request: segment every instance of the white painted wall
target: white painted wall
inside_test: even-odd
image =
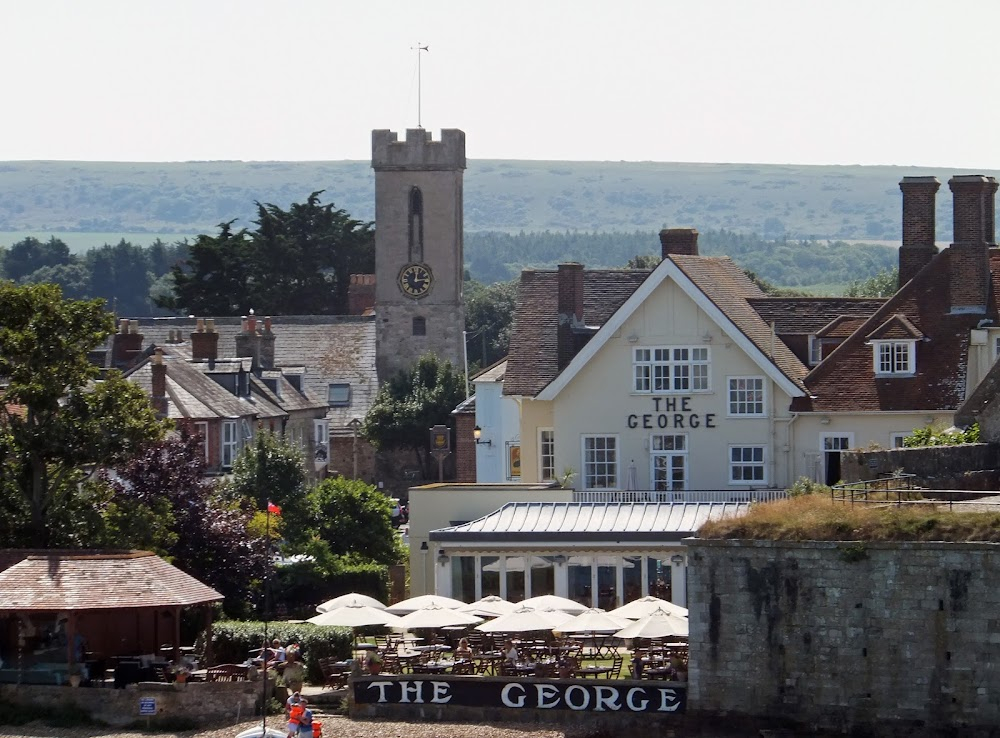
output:
[[[474,382],[476,401],[476,424],[482,429],[481,440],[490,442],[476,445],[476,455],[477,483],[500,483],[519,480],[509,475],[510,459],[510,446],[515,445],[520,446],[520,423],[518,406],[514,399],[502,396],[502,382],[491,381]]]

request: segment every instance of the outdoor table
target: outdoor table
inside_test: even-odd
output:
[[[413,665],[414,673],[445,673],[454,667],[456,662],[452,660],[443,660],[439,661],[430,661]]]
[[[519,662],[512,664],[507,664],[506,670],[520,676],[528,676],[534,673],[536,664],[528,662]]]
[[[599,676],[605,676],[609,674],[613,671],[613,667],[603,666],[587,666],[576,670],[574,674],[578,677],[585,678],[592,676],[596,678]]]
[[[453,647],[441,644],[432,645],[428,644],[429,645],[417,645],[409,647],[411,650],[420,652],[439,651],[451,651]]]
[[[670,680],[673,674],[675,673],[673,667],[654,667],[649,669],[644,668],[642,673],[644,679],[657,680]]]

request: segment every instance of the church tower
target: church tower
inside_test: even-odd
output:
[[[453,129],[441,130],[441,141],[433,141],[430,133],[422,129],[407,129],[405,142],[398,142],[396,133],[386,130],[374,130],[372,136],[372,166],[375,171],[376,329],[377,350],[376,365],[380,382],[414,363],[421,355],[431,352],[462,370],[464,362],[463,241],[463,175],[466,164],[464,131]]]

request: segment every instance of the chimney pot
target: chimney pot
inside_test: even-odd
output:
[[[935,196],[941,184],[934,176],[921,176],[919,177],[904,177],[899,184],[903,199],[902,210],[902,243],[898,253],[898,285],[902,286],[908,282],[937,255],[935,218],[936,212]]]
[[[664,260],[669,255],[698,255],[698,231],[693,228],[674,228],[660,230],[661,255]]]

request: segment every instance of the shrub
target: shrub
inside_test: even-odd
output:
[[[312,561],[304,561],[277,568],[271,583],[274,602],[283,607],[289,617],[306,618],[316,615],[315,608],[317,604],[348,592],[356,592],[368,595],[385,602],[388,596],[388,567],[379,564],[350,562],[341,557],[333,557],[327,569]]]
[[[796,497],[804,495],[819,494],[829,494],[832,489],[828,486],[804,476],[801,476],[796,481],[788,491],[789,497]]]
[[[318,626],[307,623],[292,623],[280,621],[266,623],[266,643],[276,638],[284,644],[297,643],[300,647],[307,675],[307,680],[311,682],[322,682],[323,677],[319,662],[321,658],[334,657],[341,661],[350,657],[353,644],[353,634],[350,628]],[[252,649],[260,648],[265,641],[265,624],[260,621],[241,622],[237,621],[223,621],[213,625],[212,638],[212,653],[214,663],[242,663]],[[204,653],[204,635],[196,645],[199,653]]]

